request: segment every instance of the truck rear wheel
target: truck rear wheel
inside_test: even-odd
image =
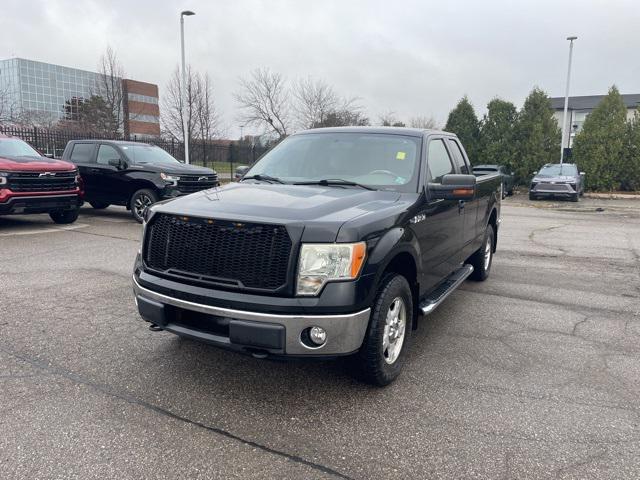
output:
[[[492,263],[493,255],[493,249],[495,234],[494,229],[492,225],[488,225],[485,234],[482,246],[474,253],[470,259],[470,263],[474,268],[471,278],[478,281],[483,281],[487,279],[489,275]]]
[[[69,224],[73,223],[77,220],[79,213],[79,209],[74,209],[74,210],[51,212],[49,214],[51,219],[57,224]]]
[[[375,299],[369,324],[362,347],[357,355],[356,361],[360,376],[368,383],[379,386],[387,385],[397,378],[400,373],[407,354],[413,319],[413,295],[408,282],[403,276],[393,273],[383,277],[379,291]]]
[[[93,209],[104,209],[108,208],[110,204],[109,203],[101,202],[89,202]]]
[[[158,200],[156,193],[152,190],[148,189],[140,189],[133,194],[130,201],[130,208],[133,218],[140,223],[142,223],[145,210]]]

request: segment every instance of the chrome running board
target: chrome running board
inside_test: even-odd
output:
[[[472,274],[474,270],[473,266],[469,264],[466,264],[453,273],[432,292],[424,299],[420,302],[419,307],[420,310],[423,315],[427,315],[431,313],[470,275]]]

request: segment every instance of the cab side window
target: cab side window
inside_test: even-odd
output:
[[[450,158],[444,143],[443,139],[436,139],[429,142],[427,163],[428,162],[429,181],[435,183],[441,183],[443,175],[454,173],[454,169]]]
[[[94,144],[86,143],[75,143],[73,147],[71,154],[70,159],[73,163],[89,163],[93,161]]]
[[[121,158],[119,152],[112,146],[102,144],[104,145],[100,145],[97,158],[97,164],[108,165],[110,160],[118,160]]]
[[[463,153],[458,142],[452,139],[449,139],[448,142],[454,158],[456,164],[459,168],[461,174],[469,174],[470,172],[469,167],[465,160]]]

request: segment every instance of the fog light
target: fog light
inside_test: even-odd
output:
[[[326,332],[322,327],[315,326],[310,329],[309,336],[310,339],[314,344],[319,346],[325,344],[327,336]]]

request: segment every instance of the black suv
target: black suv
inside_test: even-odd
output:
[[[162,199],[169,199],[214,187],[219,185],[217,173],[211,169],[197,166],[183,164],[161,148],[153,145],[136,142],[97,140],[76,140],[68,143],[63,154],[63,159],[76,164],[84,183],[85,199],[96,209],[103,209],[112,204],[126,206],[138,222],[142,223],[144,210],[150,205]]]

